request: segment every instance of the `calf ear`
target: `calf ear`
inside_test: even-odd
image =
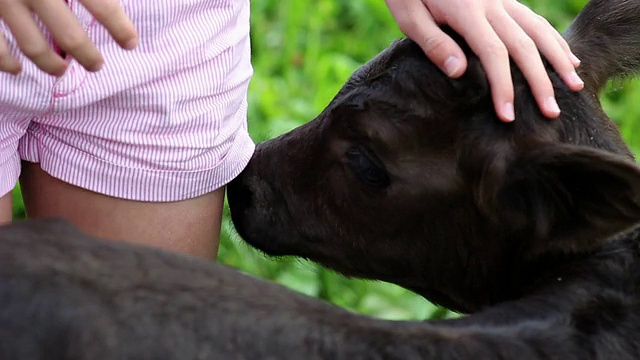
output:
[[[640,222],[640,168],[629,160],[598,150],[569,145],[552,145],[534,146],[495,167],[496,171],[484,172],[489,178],[479,182],[476,193],[481,209],[498,224],[524,239],[532,239],[524,251],[531,256],[549,252],[584,252],[597,249],[613,236]]]

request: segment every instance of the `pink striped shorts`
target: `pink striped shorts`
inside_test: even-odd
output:
[[[50,175],[73,185],[106,195],[133,200],[158,202],[183,200],[199,196],[224,186],[246,166],[255,147],[247,131],[247,89],[253,70],[250,61],[249,0],[122,0],[122,4],[138,30],[140,37],[139,47],[131,52],[120,49],[100,24],[75,0],[68,0],[69,5],[105,58],[105,64],[98,73],[89,73],[72,60],[66,73],[60,78],[47,75],[22,57],[23,71],[18,77],[0,72],[0,192],[5,195],[15,186],[20,172],[20,159],[38,163]],[[19,56],[15,42],[1,20],[0,30],[8,39],[15,52]]]

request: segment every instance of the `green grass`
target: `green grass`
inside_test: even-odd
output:
[[[276,136],[314,118],[326,105],[354,70],[401,35],[383,0],[252,0],[252,21],[253,60],[255,75],[250,86],[249,101],[249,119],[251,136],[258,141]],[[220,262],[236,267],[247,273],[273,280],[298,291],[324,299],[354,311],[390,319],[424,319],[451,315],[410,292],[395,286],[378,282],[346,279],[309,262],[289,258],[269,259],[242,243],[233,232],[228,216],[225,216],[220,249]],[[628,81],[623,83],[614,83],[603,96],[603,105],[610,116],[618,123],[625,138],[635,151],[640,145],[640,101],[640,81]],[[586,0],[531,0],[525,2],[559,29],[564,29],[585,4]],[[17,217],[23,214],[23,205],[17,200],[15,208]]]

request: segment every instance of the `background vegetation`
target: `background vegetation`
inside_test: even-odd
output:
[[[383,0],[252,0],[252,26],[254,77],[251,84],[249,120],[251,135],[258,141],[276,136],[314,118],[327,104],[353,71],[401,35]],[[355,311],[391,319],[423,319],[451,315],[406,290],[385,283],[346,279],[311,263],[289,258],[269,259],[242,243],[234,232],[227,216],[224,225],[220,251],[220,262],[236,267],[248,273],[270,279],[301,292],[324,299]],[[625,138],[635,150],[640,147],[640,104],[640,84],[637,80],[612,84],[602,97],[605,109],[619,124]],[[526,4],[545,17],[559,29],[564,29],[584,5],[587,0],[524,0]],[[17,216],[23,216],[23,205],[17,200],[15,210]]]

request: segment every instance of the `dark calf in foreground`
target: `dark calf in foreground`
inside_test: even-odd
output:
[[[62,223],[30,221],[0,229],[0,359],[287,359],[314,358],[337,359],[382,358],[415,359],[640,359],[640,304],[640,232],[632,229],[640,220],[640,174],[622,140],[600,108],[596,94],[607,78],[635,69],[640,62],[640,0],[593,0],[567,33],[571,44],[583,61],[581,71],[589,88],[578,95],[565,89],[553,74],[564,118],[553,122],[540,117],[520,74],[514,72],[518,95],[516,123],[503,125],[494,116],[483,72],[472,58],[470,72],[461,80],[450,81],[426,60],[416,45],[403,39],[359,70],[324,112],[313,122],[284,136],[260,145],[247,171],[229,187],[231,213],[242,237],[268,253],[305,256],[352,276],[377,278],[401,284],[449,307],[474,314],[458,320],[431,322],[391,322],[360,316],[209,262],[146,248],[91,239]]]
[[[379,320],[351,313],[320,301],[293,292],[278,285],[246,276],[232,269],[205,261],[123,243],[106,242],[84,236],[67,224],[59,221],[30,221],[2,228],[0,239],[0,360],[99,359],[103,360],[174,359],[396,359],[400,360],[421,359],[636,359],[640,351],[629,336],[639,332],[637,312],[618,302],[600,303],[596,301],[600,296],[607,300],[611,295],[628,300],[631,274],[638,274],[637,253],[627,249],[615,249],[613,255],[587,260],[582,264],[584,270],[601,269],[620,282],[613,285],[607,278],[587,277],[568,286],[551,287],[530,298],[497,307],[462,320],[434,322],[399,322]],[[574,311],[575,328],[567,325],[567,315]]]
[[[640,352],[637,336],[640,332],[636,290],[640,255],[635,237],[617,243],[560,273],[565,279],[541,279],[547,284],[530,296],[454,321],[424,322],[392,322],[360,316],[288,290],[278,285],[246,276],[229,268],[204,261],[141,247],[102,241],[86,237],[65,223],[31,221],[2,228],[0,239],[0,360],[99,359],[103,360],[142,359],[349,359],[461,359],[552,359],[573,360],[596,359],[638,359]]]

